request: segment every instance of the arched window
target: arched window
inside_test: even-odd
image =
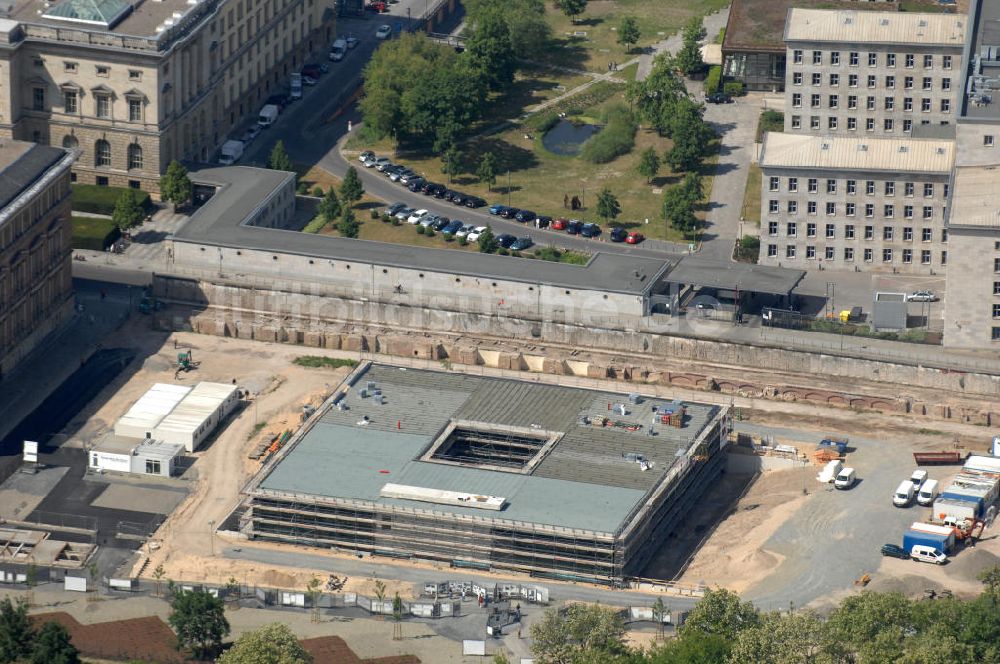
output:
[[[109,142],[105,140],[98,140],[95,144],[95,166],[100,167],[111,167],[112,158],[111,147]]]
[[[77,149],[79,144],[78,140],[75,136],[71,134],[64,137],[62,143],[63,147],[69,149]]]
[[[136,169],[143,169],[143,153],[142,148],[138,143],[133,143],[128,145],[127,154],[127,166],[129,170]]]

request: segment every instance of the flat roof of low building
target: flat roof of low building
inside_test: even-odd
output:
[[[794,7],[789,10],[783,39],[787,42],[828,42],[858,44],[899,44],[929,46],[950,46],[958,48],[964,46],[968,19],[965,15],[942,13],[927,13],[872,11],[814,9]]]
[[[711,288],[787,296],[792,292],[805,275],[805,271],[773,266],[765,266],[729,261],[709,261],[694,257],[686,257],[667,275],[666,280],[672,283]]]
[[[191,391],[192,387],[172,384],[156,383],[143,394],[116,423],[115,428],[119,435],[140,435],[131,431],[152,431],[182,400]]]
[[[39,145],[29,142],[7,139],[1,139],[0,144],[0,210],[2,210],[67,156],[67,151],[60,148]]]
[[[154,435],[167,437],[167,434],[175,434],[188,435],[194,434],[222,405],[238,388],[234,385],[207,382],[203,381],[195,385],[157,425],[154,430]]]
[[[378,265],[422,271],[500,279],[525,283],[630,294],[642,294],[648,291],[671,264],[670,260],[639,257],[628,254],[596,252],[585,266],[445,249],[437,249],[304,233],[296,231],[249,226],[244,223],[262,199],[284,183],[291,174],[263,169],[237,166],[207,169],[190,174],[193,181],[218,186],[215,195],[174,236],[174,241],[242,249],[287,253],[329,260]]]
[[[1000,197],[996,194],[1000,189],[1000,164],[987,166],[960,166],[954,169],[953,186],[948,222],[949,227],[968,227],[1000,229]]]
[[[966,92],[960,96],[961,112],[958,122],[970,121],[1000,122],[1000,86],[996,81],[1000,74],[1000,14],[1000,4],[991,1],[974,0],[970,10],[971,36],[963,54],[965,62],[966,74],[962,89]]]
[[[910,139],[854,137],[847,136],[829,137],[768,131],[762,145],[759,164],[762,168],[827,169],[840,169],[856,171],[912,172],[946,174],[950,172],[955,156],[955,141],[944,139]]]
[[[663,480],[679,456],[687,454],[700,434],[721,412],[720,407],[687,402],[683,428],[656,422],[654,436],[647,433],[656,406],[660,414],[681,407],[667,399],[646,399],[640,404],[629,404],[628,394],[589,390],[523,381],[376,365],[356,371],[357,379],[342,398],[346,410],[327,402],[314,425],[289,445],[255,480],[251,493],[358,501],[418,510],[512,521],[612,534]],[[518,430],[559,436],[530,470],[497,470],[478,463],[445,462],[424,456],[453,423],[480,431]],[[504,499],[500,511],[461,506],[456,499],[434,499],[435,494],[453,498],[456,494]],[[370,381],[386,403],[358,394]],[[419,501],[383,496],[418,494],[430,497]],[[625,416],[613,412],[613,404],[627,403]],[[402,485],[405,491],[385,490],[386,485]],[[640,456],[650,464],[645,468],[636,461]]]

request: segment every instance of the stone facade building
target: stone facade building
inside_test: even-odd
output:
[[[0,141],[0,380],[50,332],[72,315],[70,196],[70,169],[75,155],[71,151],[6,139]]]
[[[333,35],[334,9],[322,0],[147,0],[143,2],[70,0],[52,3],[41,0],[19,0],[0,13],[0,135],[79,150],[80,156],[73,170],[77,182],[134,187],[157,192],[159,176],[173,158],[207,162],[222,143],[257,111],[268,95],[284,87],[290,73],[302,65],[310,53],[324,48]]]

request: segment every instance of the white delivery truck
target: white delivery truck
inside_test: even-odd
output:
[[[892,501],[894,506],[901,507],[908,507],[913,500],[916,490],[911,480],[906,480],[899,485],[893,495]]]
[[[272,104],[267,104],[260,110],[258,120],[258,125],[265,129],[270,127],[276,120],[279,114],[279,110],[277,106]]]
[[[938,496],[938,481],[933,479],[929,479],[922,484],[917,495],[917,500],[920,505],[927,506],[933,505]]]
[[[244,154],[245,146],[244,142],[239,140],[227,140],[223,145],[220,152],[219,165],[232,165],[238,161]]]
[[[346,54],[347,48],[347,43],[345,39],[337,38],[332,45],[329,54],[329,59],[336,62],[342,60]]]
[[[302,75],[299,73],[292,73],[290,81],[290,98],[293,100],[301,99],[303,95],[303,86]]]

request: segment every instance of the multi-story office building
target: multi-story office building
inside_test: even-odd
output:
[[[956,137],[956,165],[953,176],[951,209],[947,224],[951,251],[953,256],[946,279],[944,344],[953,347],[996,348],[1000,342],[1000,151],[1000,28],[1000,4],[989,0],[974,0],[969,14],[970,38],[965,54],[967,69],[963,83]]]
[[[0,380],[50,332],[72,315],[73,308],[71,283],[70,170],[75,154],[66,150],[6,139],[0,141]]]
[[[948,262],[944,217],[949,190],[949,176],[954,156],[954,141],[925,139],[868,139],[863,136],[823,137],[770,132],[765,139],[759,160],[762,173],[761,250],[759,263],[820,269],[876,270],[932,274]]]
[[[321,0],[66,0],[17,0],[0,10],[0,135],[79,150],[80,156],[72,171],[79,182],[157,189],[159,176],[172,159],[208,160],[230,133],[257,110],[267,95],[285,85],[289,74],[303,63],[308,54],[325,47],[332,35],[333,9]]]
[[[785,96],[786,102],[784,131],[811,135],[905,136],[917,125],[952,124],[957,113],[955,106],[956,90],[961,81],[961,58],[967,23],[966,15],[800,9],[789,10],[785,29],[786,59]]]

